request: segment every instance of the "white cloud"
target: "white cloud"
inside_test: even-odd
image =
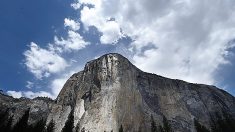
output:
[[[99,6],[100,5],[102,1],[100,0],[81,0],[77,1],[78,4],[80,1],[81,4],[90,5],[94,5]],[[76,3],[77,2],[75,2],[75,3]]]
[[[53,95],[56,96],[58,95],[61,90],[68,79],[75,73],[76,73],[81,70],[81,67],[76,67],[74,68],[73,68],[59,77],[54,79],[54,80],[51,81],[51,83],[50,87]]]
[[[54,38],[54,42],[52,43],[48,43],[47,48],[43,48],[39,47],[36,43],[32,42],[31,43],[29,47],[30,47],[30,49],[24,52],[25,60],[24,64],[25,64],[28,70],[38,79],[44,79],[50,76],[51,76],[51,74],[60,73],[60,77],[58,78],[52,77],[55,79],[49,80],[50,84],[48,84],[48,90],[44,91],[35,92],[31,91],[18,91],[20,92],[13,91],[9,91],[9,94],[14,94],[16,98],[17,97],[22,96],[30,98],[33,98],[39,96],[47,96],[52,98],[55,99],[66,81],[70,76],[71,72],[67,72],[67,70],[73,68],[67,63],[74,63],[74,59],[72,58],[66,58],[67,53],[69,53],[73,51],[77,51],[83,49],[88,45],[91,43],[85,41],[78,31],[80,28],[80,23],[75,21],[75,20],[69,18],[65,18],[64,21],[64,27],[68,30],[64,31],[68,33],[66,37],[61,37],[55,36]],[[34,82],[27,81],[26,87],[30,89],[31,89],[34,84]],[[76,9],[80,8],[80,7],[79,3],[75,3],[71,5],[74,9]]]
[[[72,3],[71,6],[73,8],[76,10],[80,9],[81,5],[80,3],[76,2],[74,3]]]
[[[47,87],[48,89],[44,91],[34,91],[33,87],[35,82],[27,81],[26,84],[26,88],[33,90],[28,91],[8,91],[8,94],[18,98],[21,97],[34,98],[38,96],[42,96],[49,97],[55,99],[62,88],[64,84],[71,75],[78,71],[72,71],[68,69],[76,69],[71,66],[70,63],[78,63],[72,58],[68,58],[67,55],[70,55],[72,51],[77,51],[86,48],[90,43],[85,41],[79,32],[80,27],[80,23],[70,18],[65,18],[64,21],[65,33],[67,33],[67,36],[60,37],[56,36],[54,38],[54,42],[48,43],[46,48],[41,48],[37,43],[31,42],[29,46],[30,49],[26,50],[23,54],[25,55],[24,63],[28,70],[38,79],[42,80],[46,78],[49,83]],[[74,3],[70,6],[76,10],[80,9],[80,3]],[[104,41],[108,41],[113,38],[103,38]],[[110,26],[115,25],[113,22],[110,22]],[[109,31],[112,27],[110,27],[105,30]],[[55,75],[50,78],[47,78],[52,75]],[[39,80],[34,80],[37,81]]]
[[[11,91],[7,91],[7,94],[15,98],[19,98],[23,96],[22,93],[22,92]]]
[[[84,41],[82,36],[78,33],[74,31],[70,30],[68,32],[68,37],[67,39],[61,38],[59,39],[56,35],[54,39],[56,47],[57,46],[61,46],[62,48],[62,50],[63,52],[75,50],[78,51],[76,50],[80,50],[86,47],[89,43],[90,42],[86,42]]]
[[[63,86],[67,80],[69,78],[57,78],[59,79],[54,79],[51,84],[51,88],[52,92],[54,95],[58,95]]]
[[[82,9],[81,14],[81,20],[86,28],[90,27],[91,26],[95,26],[102,34],[100,40],[102,44],[114,44],[123,36],[121,32],[121,30],[118,23],[114,20],[112,20],[112,17],[104,17],[100,15],[100,8],[90,8],[86,6]],[[88,1],[84,2],[87,3],[88,3]],[[98,6],[97,4],[96,6]],[[101,17],[103,18],[100,18]]]
[[[56,97],[48,92],[44,91],[35,92],[29,91],[17,91],[19,92],[15,91],[7,91],[7,94],[14,97],[15,98],[19,98],[23,97],[32,98],[30,99],[37,97],[49,97],[54,99]]]
[[[24,93],[23,91],[23,96],[28,98],[32,98],[30,99],[37,97],[49,97],[54,99],[55,98],[51,93],[44,91],[35,92],[29,91],[25,91]]]
[[[114,21],[107,21],[104,27],[102,27],[102,30],[101,30],[103,34],[100,39],[101,43],[105,44],[109,44],[109,43],[113,44],[113,43],[115,44],[118,40],[118,39],[122,37],[122,34],[121,34],[119,25]]]
[[[80,67],[75,67],[77,68],[72,68],[72,70],[61,75],[61,77],[53,79],[50,83],[50,85],[48,87],[48,91],[40,91],[36,92],[30,91],[7,91],[7,94],[14,97],[15,98],[19,98],[24,97],[34,99],[32,98],[41,97],[49,97],[53,99],[57,99],[56,98],[63,87],[65,83],[69,78],[70,77],[75,73],[78,71],[82,70],[81,69]],[[28,81],[27,82],[31,85],[32,82]]]
[[[30,81],[27,81],[26,84],[26,88],[31,89],[34,85],[34,83]]]
[[[27,50],[24,54],[26,58],[25,59],[25,64],[31,73],[32,72],[35,76],[36,78],[41,79],[42,77],[46,77],[50,76],[51,73],[57,73],[64,70],[68,65],[66,61],[60,56],[56,53],[52,51],[41,48],[35,43],[32,42],[30,46],[30,50]]]
[[[102,0],[81,0],[80,3],[85,5],[84,6],[81,11],[81,22],[86,26],[94,26],[104,35],[100,38],[102,43],[111,43],[119,39],[121,34],[119,29],[134,40],[130,48],[134,53],[133,62],[140,68],[145,71],[151,72],[173,78],[177,78],[192,82],[213,84],[215,79],[214,75],[213,75],[220,65],[228,63],[225,57],[228,53],[227,49],[232,47],[229,41],[235,38],[235,2],[232,0],[216,0],[218,1],[211,0],[207,1],[201,0],[181,0],[177,1],[171,0],[150,0],[146,1],[140,0],[108,0],[110,1]],[[94,6],[94,8],[87,7],[86,4],[90,4]],[[144,49],[152,44],[154,48]],[[111,17],[116,21],[108,21]],[[113,26],[108,24],[112,22]]]
[[[30,49],[24,52],[25,60],[25,64],[30,72],[34,74],[34,75],[37,79],[41,79],[44,77],[48,77],[53,73],[58,73],[64,70],[68,65],[66,61],[63,57],[65,53],[73,51],[77,51],[83,49],[88,45],[91,43],[84,41],[83,37],[76,31],[80,29],[80,24],[72,19],[66,18],[64,20],[64,26],[68,28],[67,32],[68,36],[64,39],[63,37],[59,38],[56,36],[54,38],[54,43],[49,43],[46,49],[40,48],[36,43],[32,42],[31,41],[30,48]]]
[[[65,18],[64,21],[64,26],[67,27],[72,30],[75,31],[79,30],[80,26],[80,24],[79,23],[74,21],[74,20],[67,18]]]
[[[57,99],[56,98],[66,82],[74,73],[81,70],[81,67],[76,67],[74,68],[70,68],[72,69],[67,72],[64,72],[64,73],[59,76],[61,77],[55,78],[49,82],[51,83],[48,85],[48,89],[45,91],[39,91],[35,92],[31,91],[7,91],[7,94],[14,97],[14,98],[18,98],[23,97],[32,98],[30,99],[37,97],[49,97],[53,99]],[[33,82],[27,81],[30,84]]]
[[[67,38],[63,38],[63,37],[60,38],[56,36],[54,38],[54,45],[52,44],[49,45],[50,49],[57,51],[61,53],[62,52],[75,51],[83,49],[88,45],[91,43],[87,42],[86,42],[80,34],[80,33],[76,32],[80,29],[80,23],[68,18],[65,18],[64,21],[64,26],[69,28],[69,30],[67,32],[68,35]]]
[[[215,80],[214,73],[220,65],[230,63],[225,58],[229,53],[228,49],[235,45],[227,42],[235,38],[235,3],[231,0],[222,1],[222,0],[215,1],[211,0],[207,1],[200,0],[196,1],[190,0],[150,0],[146,1],[140,0],[108,0],[80,0],[80,3],[76,0],[76,3],[71,4],[72,8],[81,12],[81,24],[87,29],[91,26],[96,27],[98,31],[102,33],[99,40],[103,44],[116,44],[123,35],[127,35],[134,41],[131,43],[130,50],[134,64],[143,70],[149,72],[153,72],[168,77],[181,79],[192,82],[203,83],[208,83],[212,84]],[[36,44],[32,42],[29,49],[24,53],[26,60],[25,64],[29,70],[39,79],[49,76],[54,73],[60,73],[60,77],[53,78],[50,82],[48,91],[38,91],[40,92],[24,91],[18,92],[9,90],[9,94],[13,94],[18,97],[23,96],[32,98],[38,96],[49,96],[55,99],[66,81],[71,75],[80,70],[67,70],[72,69],[68,62],[73,62],[73,58],[66,58],[64,54],[83,49],[91,43],[85,41],[83,37],[78,31],[80,28],[80,23],[70,18],[64,18],[67,36],[65,37],[54,36],[54,42],[49,44],[45,49],[41,48]]]

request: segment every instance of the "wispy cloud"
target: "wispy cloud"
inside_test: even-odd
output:
[[[29,49],[24,52],[25,59],[24,62],[29,72],[30,72],[34,75],[36,79],[42,80],[47,78],[52,75],[61,73],[59,78],[55,77],[49,80],[50,84],[47,85],[48,89],[44,91],[33,92],[37,90],[32,88],[32,91],[7,91],[8,94],[18,98],[22,96],[30,98],[33,98],[37,96],[43,96],[50,97],[55,99],[61,89],[68,78],[72,75],[71,70],[78,67],[73,68],[69,63],[74,63],[74,58],[66,58],[66,55],[71,52],[80,50],[84,48],[91,43],[85,41],[79,32],[80,26],[79,22],[69,18],[64,18],[64,26],[67,33],[67,37],[62,37],[54,36],[54,43],[48,43],[47,48],[42,48],[37,44],[33,42],[29,45]],[[34,83],[30,81],[27,81],[27,88],[31,89]],[[78,6],[77,4],[73,6]]]
[[[100,15],[101,10],[99,7],[97,8],[90,8],[86,6],[81,10],[81,20],[87,30],[89,26],[90,27],[93,26],[97,28],[102,34],[100,38],[101,43],[104,44],[116,44],[119,39],[123,37],[123,35],[121,31],[121,29],[119,25],[115,19],[112,19],[112,16],[107,17],[103,16]],[[88,1],[86,1],[81,4],[85,4],[89,2]],[[99,6],[101,5],[97,4],[96,7]]]
[[[141,69],[148,72],[153,72],[168,77],[181,79],[192,82],[201,83],[214,84],[216,78],[214,74],[221,65],[230,63],[226,58],[229,53],[228,49],[234,47],[234,43],[230,43],[235,37],[235,2],[231,0],[224,1],[220,0],[216,1],[211,0],[207,1],[201,0],[196,1],[190,0],[182,0],[178,1],[170,0],[150,0],[146,1],[140,0],[111,0],[107,1],[103,0],[77,0],[70,6],[80,13],[80,18],[72,19],[68,17],[64,19],[65,34],[68,36],[61,36],[55,35],[53,42],[48,44],[46,48],[40,48],[37,44],[32,42],[29,49],[24,53],[25,57],[25,64],[30,72],[38,79],[42,79],[54,74],[60,73],[60,76],[56,76],[49,80],[48,90],[33,93],[32,92],[9,92],[21,96],[33,97],[37,95],[47,95],[55,98],[65,82],[73,72],[77,72],[69,62],[73,62],[74,58],[65,57],[68,54],[72,54],[88,47],[91,43],[84,40],[84,36],[81,32],[86,33],[90,37],[88,32],[91,27],[95,27],[99,33],[95,34],[99,37],[99,42],[94,42],[96,43],[117,45],[119,41],[125,36],[131,39],[130,44],[122,46],[131,54],[129,58],[137,66]],[[87,51],[88,54],[92,51]],[[108,48],[107,52],[110,52]]]
[[[55,46],[60,46],[62,48],[62,52],[72,51],[76,50],[75,51],[85,48],[89,43],[90,42],[85,42],[80,34],[74,31],[70,30],[68,32],[68,37],[67,39],[61,38],[59,39],[56,35],[54,40],[55,42]]]
[[[23,97],[32,98],[30,99],[37,97],[49,97],[54,99],[55,98],[51,93],[44,91],[35,92],[29,91],[7,91],[7,94],[15,98],[19,98]]]
[[[76,10],[80,9],[81,5],[82,4],[78,3],[78,0],[77,1],[77,2],[71,4],[71,7],[75,9]]]
[[[71,76],[78,71],[82,70],[81,69],[80,67],[76,67],[72,68],[66,72],[65,72],[57,77],[55,77],[49,81],[49,85],[48,85],[46,90],[44,91],[38,91],[34,92],[33,90],[36,90],[30,86],[30,90],[22,91],[11,91],[13,90],[7,91],[7,94],[14,97],[14,98],[18,98],[23,97],[32,98],[30,99],[37,97],[49,97],[53,99],[57,99],[56,98],[63,87],[65,83],[69,78]],[[27,85],[34,85],[33,84],[33,82],[27,81]]]
[[[48,77],[52,74],[54,73],[58,73],[64,70],[65,70],[65,68],[69,66],[68,62],[66,60],[63,56],[65,53],[73,51],[77,51],[83,49],[88,45],[89,45],[89,42],[84,41],[83,37],[77,31],[80,27],[79,23],[71,19],[65,18],[64,21],[64,26],[69,29],[67,31],[68,36],[66,38],[60,37],[59,39],[56,35],[54,38],[54,43],[49,43],[47,47],[45,49],[38,46],[39,45],[31,41],[30,48],[30,49],[24,52],[25,60],[25,64],[30,72],[38,79],[42,79],[44,77]]]
[[[15,98],[19,98],[23,96],[22,92],[20,90],[19,92],[13,91],[7,91],[7,94]]]
[[[56,73],[64,70],[68,65],[65,59],[63,58],[58,54],[53,51],[45,49],[39,47],[36,43],[32,42],[30,45],[30,50],[26,50],[28,51],[24,52],[25,58],[25,64],[30,72],[34,74],[37,79],[41,79],[42,77],[46,77],[50,76],[51,73]]]
[[[30,81],[27,81],[26,84],[26,88],[31,89],[32,89],[32,88],[34,85],[34,83]]]
[[[67,18],[65,18],[64,21],[64,26],[69,28],[70,29],[74,31],[76,31],[80,29],[80,24],[79,23],[74,21],[74,20]]]
[[[79,2],[85,6],[81,9],[81,22],[87,26],[95,26],[104,35],[100,37],[100,41],[103,43],[109,42],[110,43],[120,38],[120,30],[116,30],[121,29],[122,33],[128,36],[133,40],[130,49],[134,54],[132,59],[138,67],[145,71],[152,72],[172,78],[177,78],[192,82],[213,84],[215,79],[214,73],[220,65],[228,63],[228,62],[225,58],[228,52],[227,50],[233,46],[227,42],[235,38],[234,32],[235,30],[235,2],[231,0],[225,1],[220,0],[216,1],[211,0],[207,1],[201,0],[196,1],[190,0],[182,0],[178,1],[170,0],[150,0],[146,1],[140,0],[117,0],[112,0],[106,1],[104,0],[88,1],[83,0]],[[111,28],[108,21],[111,17],[114,21],[115,29]],[[152,48],[145,49],[145,47],[149,47],[149,45],[153,45]],[[110,39],[103,39],[105,38],[112,38]],[[89,5],[92,5],[92,9]]]
[[[82,69],[79,67],[74,67],[76,68],[72,68],[72,70],[70,70],[67,72],[63,74],[58,77],[53,79],[53,81],[52,79],[49,88],[50,86],[50,90],[54,97],[56,97],[59,93],[66,82],[69,78],[70,77],[75,73],[76,73]]]

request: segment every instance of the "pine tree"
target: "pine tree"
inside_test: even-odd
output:
[[[55,127],[54,129],[55,125],[53,118],[49,123],[46,128],[46,132],[54,132],[54,131]]]
[[[223,111],[222,114],[223,112],[223,116],[220,115],[219,112],[217,112],[213,115],[215,115],[215,118],[212,118],[212,123],[211,128],[212,132],[234,132],[235,130],[235,121],[232,116],[228,113]]]
[[[9,113],[9,109],[4,110],[6,111],[0,113],[0,130],[1,130],[5,127],[6,123],[6,121],[8,118]]]
[[[75,132],[79,132],[80,127],[80,123],[78,122],[75,128]]]
[[[45,128],[46,122],[44,119],[39,120],[34,126],[32,126],[30,131],[35,132],[43,132],[44,128]]]
[[[164,132],[164,130],[162,126],[160,124],[159,126],[159,130],[160,132]]]
[[[69,115],[64,127],[63,126],[62,132],[72,132],[74,127],[74,110],[72,109]]]
[[[11,116],[8,120],[6,125],[5,128],[4,132],[11,132],[12,130],[11,125],[12,127],[13,116]]]
[[[123,132],[123,126],[121,125],[119,129],[119,132]]]
[[[27,124],[29,116],[29,110],[30,109],[26,110],[24,114],[15,125],[13,129],[13,132],[27,132],[28,130],[28,124]]]
[[[151,132],[157,132],[157,127],[152,115],[151,116]]]
[[[11,128],[13,119],[13,116],[10,116],[9,111],[9,109],[6,109],[4,113],[3,111],[0,115],[0,130],[4,132],[11,132]]]
[[[11,125],[12,127],[13,116],[11,116],[8,120],[7,118],[7,122],[0,130],[3,130],[5,132],[11,132],[12,130]]]
[[[139,132],[143,131],[142,130],[141,126],[139,126],[138,131]]]
[[[223,111],[224,122],[226,122],[224,124],[226,125],[223,127],[227,128],[223,130],[226,130],[228,132],[234,132],[235,130],[235,119],[231,118],[234,117],[227,112]]]
[[[194,120],[194,124],[197,132],[210,132],[206,127],[202,125],[195,119]]]
[[[85,128],[83,127],[81,131],[81,132],[85,132]]]
[[[168,121],[164,115],[163,118],[163,126],[164,132],[172,132],[171,127]]]

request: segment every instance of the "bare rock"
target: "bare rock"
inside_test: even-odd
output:
[[[109,131],[117,132],[122,124],[124,131],[132,132],[139,131],[151,131],[151,123],[153,119],[156,123],[156,125],[163,125],[163,118],[165,117],[174,131],[179,132],[184,131],[195,132],[194,119],[196,119],[207,128],[210,129],[212,116],[216,113],[223,113],[223,111],[228,112],[235,120],[235,98],[226,92],[213,86],[201,84],[195,84],[175,79],[170,79],[157,75],[144,72],[140,70],[132,64],[124,57],[118,54],[107,54],[97,59],[91,61],[86,64],[84,70],[72,75],[65,84],[55,101],[51,101],[39,99],[29,100],[31,99],[15,99],[11,97],[3,95],[0,95],[0,108],[10,108],[13,115],[19,118],[22,112],[28,108],[30,108],[30,116],[29,123],[34,123],[39,116],[46,119],[48,124],[53,119],[56,124],[56,131],[60,132],[64,126],[70,112],[74,112],[74,131],[100,132]]]

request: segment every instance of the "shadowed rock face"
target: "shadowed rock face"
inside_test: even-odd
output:
[[[194,119],[196,119],[202,124],[208,128],[210,128],[211,119],[212,119],[215,112],[221,113],[224,111],[228,112],[235,119],[235,98],[226,92],[215,87],[206,85],[188,83],[180,80],[170,79],[153,74],[143,72],[130,63],[126,58],[118,54],[107,54],[97,59],[89,62],[88,62],[83,71],[76,73],[68,79],[60,93],[55,101],[50,101],[41,99],[28,100],[30,99],[16,99],[3,95],[0,96],[0,107],[9,108],[12,112],[12,114],[19,118],[20,115],[18,111],[23,111],[30,108],[30,118],[29,123],[33,123],[38,119],[32,118],[39,116],[46,119],[48,124],[52,118],[56,124],[56,131],[60,132],[65,123],[70,112],[74,111],[74,125],[79,127],[78,131],[84,130],[91,132],[95,132],[112,131],[117,132],[122,124],[124,131],[151,131],[151,115],[157,124],[157,125],[161,125],[163,120],[163,116],[165,116],[174,131],[195,131],[194,124]]]
[[[25,112],[27,110],[30,108],[29,124],[33,124],[42,119],[46,119],[48,115],[50,112],[50,110],[54,103],[54,101],[48,98],[40,97],[38,97],[34,99],[30,99],[24,98],[16,99],[10,96],[4,95],[5,94],[0,94],[0,113],[5,113],[3,112],[8,111],[10,115],[8,116],[12,116],[13,114],[13,126],[18,120],[18,119],[22,117],[22,116]]]

